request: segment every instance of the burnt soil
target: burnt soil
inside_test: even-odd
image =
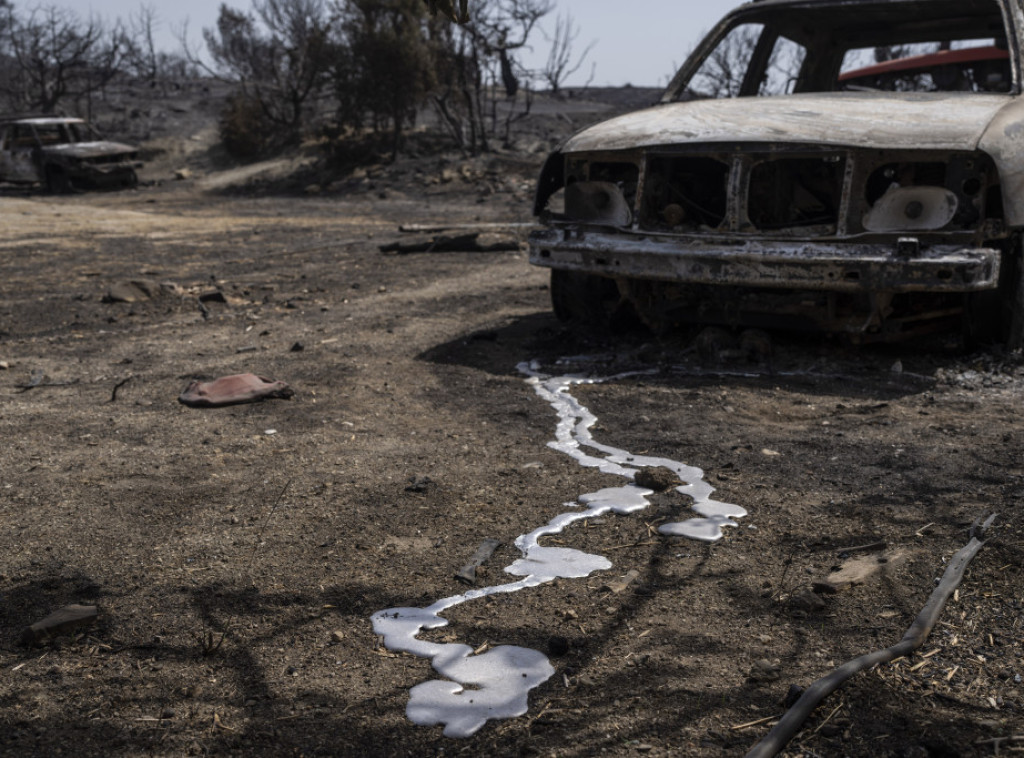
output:
[[[1024,517],[1024,360],[994,352],[965,355],[953,334],[898,347],[855,347],[828,338],[772,334],[773,354],[757,362],[701,357],[691,335],[590,337],[563,329],[550,312],[546,272],[529,266],[524,252],[381,254],[378,245],[400,239],[399,223],[528,223],[530,185],[542,153],[440,163],[435,160],[358,172],[332,187],[280,192],[270,185],[228,191],[210,175],[149,183],[134,191],[52,197],[10,189],[0,195],[0,434],[0,752],[6,755],[739,755],[768,731],[791,685],[807,685],[843,661],[899,641],[980,514],[999,513],[993,533],[919,654],[858,675],[817,710],[785,753],[792,756],[970,756],[996,754],[995,738],[1024,734]],[[658,494],[647,511],[578,525],[547,541],[610,557],[611,571],[458,606],[432,638],[481,645],[516,644],[549,653],[557,674],[532,692],[527,716],[489,723],[470,739],[453,741],[404,717],[411,686],[435,677],[427,661],[383,650],[369,623],[373,612],[396,606],[423,606],[466,589],[453,576],[487,537],[502,540],[482,582],[500,584],[516,538],[564,511],[579,494],[622,483],[549,448],[557,419],[515,367],[533,359],[550,372],[647,373],[572,391],[599,418],[594,438],[609,445],[701,466],[720,499],[745,506],[750,515],[715,545],[656,536],[657,523],[688,517],[685,497]],[[289,382],[295,398],[217,409],[190,409],[176,401],[189,380],[249,372]],[[31,646],[20,644],[21,630],[70,602],[99,606],[96,625]],[[809,591],[846,561],[867,555],[886,560],[863,583],[833,595]],[[617,593],[607,584],[633,569],[640,577]],[[133,279],[146,283],[127,303],[116,296]],[[148,168],[143,180],[170,177],[169,163]],[[849,547],[886,544],[849,556]]]

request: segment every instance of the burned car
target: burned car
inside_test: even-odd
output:
[[[620,318],[638,319],[656,331],[680,324],[714,324],[842,332],[862,341],[886,341],[961,327],[968,342],[1021,346],[1024,329],[1021,246],[1024,229],[1024,98],[1021,94],[1021,47],[1024,13],[1020,0],[758,0],[735,9],[698,45],[655,106],[594,125],[570,137],[545,161],[533,209],[545,227],[530,237],[530,262],[550,268],[554,311],[561,319],[607,328]]]
[[[132,146],[105,140],[83,119],[68,117],[38,117],[0,121],[0,181],[16,183],[42,183],[52,192],[61,193],[77,188],[134,187],[138,181],[135,169],[142,165],[137,159],[138,149]]]

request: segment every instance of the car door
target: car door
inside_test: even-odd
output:
[[[37,140],[31,127],[26,124],[7,124],[0,133],[0,180],[14,182],[30,182],[41,181],[40,169],[35,158]]]

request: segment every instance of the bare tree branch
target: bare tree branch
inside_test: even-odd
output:
[[[125,51],[125,36],[120,24],[108,31],[96,16],[84,20],[72,11],[55,6],[37,6],[25,17],[17,16],[10,5],[0,7],[4,14],[4,37],[10,60],[8,75],[1,85],[11,106],[53,113],[61,103],[88,96],[103,87],[120,72]]]
[[[769,733],[747,753],[746,758],[770,758],[782,751],[820,702],[854,675],[881,663],[885,663],[910,654],[924,644],[938,620],[948,600],[962,581],[968,565],[986,543],[986,536],[995,518],[994,513],[982,524],[977,520],[971,531],[971,541],[950,559],[941,581],[899,643],[885,649],[866,654],[847,662],[812,684]]]
[[[557,17],[554,31],[550,39],[551,45],[547,61],[542,73],[544,78],[550,86],[552,93],[557,94],[565,80],[580,69],[596,43],[596,40],[590,42],[580,55],[573,63],[573,50],[574,44],[579,35],[580,31],[569,12]]]

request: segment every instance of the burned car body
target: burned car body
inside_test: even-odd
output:
[[[1020,45],[1024,16],[1020,0],[758,0],[729,13],[687,60],[657,106],[599,123],[571,137],[544,163],[534,210],[546,227],[531,236],[531,263],[552,268],[552,299],[557,316],[567,320],[603,325],[622,315],[635,316],[656,330],[687,322],[840,331],[864,340],[893,340],[962,323],[969,340],[1020,346],[1022,339],[1021,232],[1024,227],[1024,100],[1021,96]]]
[[[90,125],[82,119],[66,117],[14,118],[0,122],[0,181],[16,183],[42,183],[52,192],[66,192],[74,188],[95,187],[134,187],[138,182],[135,169],[142,165],[137,159],[138,149],[132,146],[102,139]]]

